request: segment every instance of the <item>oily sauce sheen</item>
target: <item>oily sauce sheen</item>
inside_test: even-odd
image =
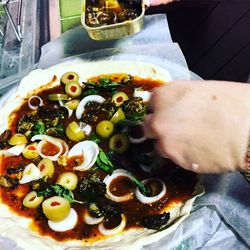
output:
[[[131,152],[146,152],[152,149],[152,145],[148,146],[147,142],[140,145],[132,145],[126,154],[128,162],[128,170],[130,171],[141,180],[149,178],[159,178],[165,182],[167,189],[166,195],[159,201],[152,204],[143,204],[138,201],[136,197],[128,201],[119,203],[121,209],[127,220],[126,229],[142,227],[141,222],[144,217],[151,215],[158,214],[164,209],[176,202],[183,202],[192,197],[197,179],[197,175],[183,170],[168,160],[165,161],[160,171],[150,175],[148,175],[128,160]],[[23,199],[27,193],[31,191],[31,183],[21,185],[18,185],[15,189],[11,189],[0,187],[2,202],[8,205],[17,214],[25,217],[32,218],[32,229],[37,231],[42,235],[50,236],[58,241],[73,240],[82,240],[86,242],[92,242],[106,238],[98,230],[96,225],[91,226],[84,223],[82,219],[83,210],[88,206],[71,202],[71,207],[75,209],[78,215],[78,221],[75,228],[62,233],[53,231],[48,226],[48,220],[42,212],[41,206],[35,209],[26,208],[22,203]],[[37,165],[41,158],[32,160],[27,160],[22,155],[13,157],[7,157],[3,159],[1,164],[0,175],[8,175],[8,169],[12,168],[16,168],[21,165],[25,166],[31,162]],[[118,87],[118,91],[124,91],[129,97],[133,95],[134,88],[142,86],[144,90],[149,90],[154,87],[160,86],[163,82],[146,79],[142,79],[135,77],[132,83],[131,82],[125,87]],[[128,178],[119,177],[112,181],[110,189],[116,196],[122,196],[131,192],[136,186]],[[67,166],[61,166],[56,161],[54,162],[55,172],[53,176],[47,180],[47,185],[54,185],[59,175],[68,171],[72,171],[75,166],[77,160],[84,161],[80,156],[75,158],[70,159]],[[28,108],[27,100],[22,106],[11,115],[11,121],[10,128],[12,133],[16,133],[18,122],[22,116],[28,112],[33,112]],[[48,101],[47,96],[53,93],[65,93],[61,85],[40,92],[36,94],[43,100],[45,107],[52,108],[58,102]],[[115,219],[109,219],[103,223],[109,228],[117,226],[120,222]],[[98,122],[107,118],[104,113],[100,112],[97,120],[90,125],[95,127]],[[63,126],[67,127],[68,124],[76,119],[74,113],[70,118],[63,119]],[[43,149],[49,151],[48,155],[54,155],[58,149],[49,145]],[[117,75],[108,75],[112,80],[119,82],[123,75],[115,74]],[[88,175],[89,171],[84,172],[74,171],[80,179]],[[71,147],[77,143],[69,140],[66,136],[61,138]],[[104,140],[99,146],[105,151],[108,147],[108,143]],[[80,194],[76,188],[74,192],[75,199],[82,199]],[[104,171],[98,170],[102,180],[107,175]],[[91,82],[98,80],[101,76],[91,79]],[[105,94],[100,94],[106,98]]]

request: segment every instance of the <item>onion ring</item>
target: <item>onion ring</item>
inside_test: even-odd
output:
[[[126,218],[124,214],[121,214],[121,220],[120,224],[116,227],[112,229],[109,229],[105,228],[104,224],[103,222],[98,225],[98,228],[101,234],[102,233],[104,235],[112,235],[117,234],[123,231],[123,230],[126,226]]]
[[[68,154],[68,156],[69,158],[73,156],[83,155],[84,159],[84,162],[79,166],[72,168],[75,170],[81,171],[85,171],[89,169],[95,164],[97,157],[99,153],[99,149],[98,145],[94,142],[89,140],[85,140],[74,145],[70,150]]]
[[[123,169],[115,169],[112,174],[105,177],[103,181],[106,185],[106,194],[107,198],[108,198],[116,202],[122,202],[127,201],[131,199],[133,199],[134,194],[135,193],[131,192],[128,194],[121,196],[117,196],[111,193],[110,189],[110,185],[115,178],[120,177],[126,177],[130,179],[131,179],[131,176],[129,172]]]
[[[103,103],[106,99],[99,95],[90,95],[82,99],[78,106],[77,105],[76,114],[77,119],[80,119],[82,115],[85,110],[85,107],[88,102],[92,102]]]
[[[137,198],[140,202],[144,204],[148,204],[156,202],[162,198],[166,193],[166,186],[164,182],[158,178],[148,178],[150,179],[143,180],[142,183],[145,184],[151,181],[155,181],[159,182],[162,186],[162,191],[158,194],[154,196],[150,197],[146,196],[140,192],[139,188],[137,187],[135,191],[135,194]]]
[[[60,155],[62,154],[63,150],[62,140],[60,139],[55,138],[50,136],[44,135],[36,135],[31,138],[31,141],[40,140],[40,141],[37,146],[37,151],[39,155],[43,158],[47,158],[51,160],[52,161],[56,161],[58,160]],[[59,150],[55,155],[49,156],[42,153],[42,150],[43,146],[48,142],[53,144],[60,149]]]
[[[69,214],[64,220],[57,222],[49,220],[48,219],[48,224],[50,228],[54,231],[58,232],[62,232],[73,229],[76,226],[78,218],[76,211],[72,208],[70,208],[70,210]]]
[[[43,100],[38,96],[31,96],[28,100],[28,104],[29,108],[34,110],[38,109],[38,107],[43,105]],[[39,102],[38,105],[32,105],[31,102],[33,99],[38,99]]]
[[[84,210],[83,215],[83,220],[86,224],[90,225],[94,225],[98,224],[102,222],[104,218],[104,216],[99,218],[98,218],[91,216],[89,212],[87,211],[89,210]]]

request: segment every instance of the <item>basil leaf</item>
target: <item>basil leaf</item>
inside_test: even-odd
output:
[[[101,169],[106,172],[111,173],[112,173],[114,168],[113,164],[108,157],[104,151],[100,148],[99,148],[100,150],[98,155],[97,160],[96,162],[99,169]]]
[[[54,194],[58,196],[62,197],[66,199],[71,203],[75,202],[76,203],[84,204],[84,202],[83,201],[79,201],[74,199],[74,195],[72,191],[63,186],[59,184],[55,184],[48,187],[44,190],[42,191],[38,191],[37,194],[38,197],[43,196],[47,197],[52,195]]]
[[[140,190],[144,195],[148,195],[150,192],[149,188],[146,186],[132,174],[130,173],[131,180],[138,186]]]
[[[89,139],[94,142],[98,144],[102,141],[101,140],[96,134],[96,133],[93,132],[93,134],[92,132]]]
[[[99,81],[101,85],[106,85],[110,83],[111,83],[111,79],[107,78],[103,78],[105,77],[101,78],[100,77]]]

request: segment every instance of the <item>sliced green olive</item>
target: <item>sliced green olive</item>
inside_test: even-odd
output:
[[[24,157],[24,158],[29,159],[34,159],[39,156],[39,155],[36,149],[37,147],[37,143],[33,143],[28,145],[27,145],[24,149],[22,153]]]
[[[111,119],[110,121],[114,124],[118,123],[123,120],[125,119],[125,115],[122,109],[120,107],[114,114]]]
[[[112,134],[114,130],[114,126],[112,122],[107,120],[102,120],[104,121],[99,122],[96,127],[96,133],[101,137],[105,139],[110,137]]]
[[[56,182],[56,183],[61,185],[65,187],[70,190],[74,190],[76,187],[78,182],[78,178],[77,175],[71,172],[66,172],[60,175],[59,176]]]
[[[47,158],[45,158],[43,159],[39,162],[37,166],[41,172],[41,177],[44,178],[42,177],[48,178],[53,176],[54,172],[54,166],[53,162],[49,159]]]
[[[85,135],[84,133],[79,126],[74,120],[73,122],[72,122],[66,127],[66,131],[65,131],[67,136],[70,140],[75,141],[77,142],[85,139]]]
[[[61,221],[65,219],[68,215],[70,211],[70,205],[69,201],[59,196],[54,196],[50,198],[45,200],[42,204],[42,208],[43,212],[48,219],[52,221]]]
[[[63,74],[61,78],[61,82],[64,84],[66,84],[70,82],[77,82],[79,79],[79,75],[75,72],[67,72]]]
[[[77,97],[81,95],[82,89],[79,83],[77,82],[70,82],[65,85],[65,90],[66,94],[67,94],[72,97]]]
[[[37,196],[37,192],[35,191],[31,191],[31,192],[27,194],[23,200],[23,204],[25,207],[32,208],[37,208],[42,202],[44,198],[43,196],[39,197]]]
[[[16,145],[25,144],[27,143],[27,139],[25,135],[18,133],[17,133],[12,136],[11,137],[8,142],[9,144],[13,146]]]
[[[129,141],[127,137],[123,134],[119,133],[120,134],[116,134],[111,137],[109,143],[109,147],[112,151],[113,150],[118,153],[121,154],[125,153],[127,150],[129,145]]]
[[[74,100],[72,100],[65,103],[65,107],[66,106],[71,109],[73,110],[77,110],[76,109],[78,106],[80,102],[80,100],[76,99]]]
[[[69,99],[68,95],[64,94],[49,94],[48,97],[49,100],[54,101],[67,101]]]
[[[122,105],[124,101],[128,100],[129,98],[125,92],[118,92],[112,96],[112,100],[118,108],[120,106]]]

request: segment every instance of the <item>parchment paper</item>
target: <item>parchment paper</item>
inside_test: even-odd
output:
[[[207,175],[202,177],[202,183],[205,187],[206,191],[205,195],[198,199],[191,215],[179,226],[177,230],[160,241],[142,248],[146,250],[156,250],[176,249],[180,250],[211,249],[239,249],[241,250],[250,249],[250,186],[239,173],[230,173],[221,175]],[[185,59],[178,45],[172,42],[165,15],[156,15],[146,17],[145,27],[143,31],[134,36],[114,41],[96,42],[88,38],[87,34],[80,26],[63,34],[60,38],[45,45],[42,50],[42,55],[38,67],[45,68],[65,60],[74,60],[80,58],[86,60],[99,60],[103,59],[116,60],[134,60],[150,62],[168,69],[173,79],[200,79],[198,76],[189,72]],[[14,243],[0,237],[0,250],[16,250]]]

